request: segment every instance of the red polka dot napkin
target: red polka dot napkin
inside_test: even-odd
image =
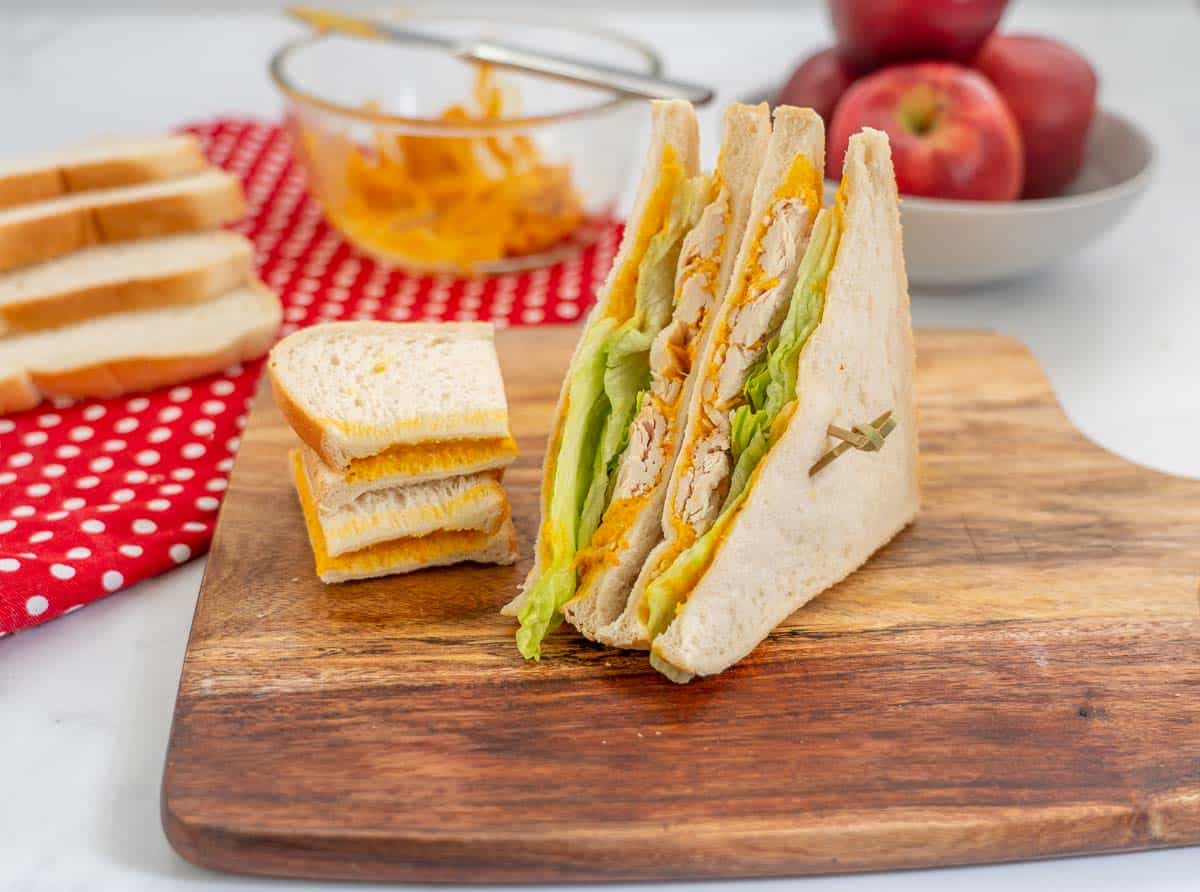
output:
[[[73,611],[98,598],[187,561],[206,551],[262,360],[172,388],[114,399],[51,403],[0,419],[0,636]],[[315,203],[306,194],[302,175],[291,156],[288,138],[281,128],[244,120],[224,120],[187,129],[199,136],[212,162],[242,176],[251,213],[237,228],[255,242],[259,274],[283,298],[283,334],[316,322],[344,319],[425,320],[490,320],[498,325],[570,322],[582,315],[610,264],[620,235],[617,224],[604,226],[595,245],[564,263],[526,273],[468,280],[446,276],[418,277],[378,264],[355,251],[325,224]]]

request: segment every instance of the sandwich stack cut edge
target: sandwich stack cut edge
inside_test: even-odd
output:
[[[268,370],[277,405],[302,444],[289,453],[290,472],[304,516],[317,575],[326,584],[404,573],[462,562],[512,564],[518,555],[509,501],[500,481],[504,470],[516,457],[492,327],[486,323],[403,323],[366,321],[329,323],[304,329],[281,340],[271,352]]]

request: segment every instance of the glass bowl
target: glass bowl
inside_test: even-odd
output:
[[[514,71],[495,71],[499,91],[489,90],[491,98],[503,97],[503,110],[495,117],[445,119],[446,110],[480,97],[480,67],[438,50],[417,45],[359,40],[322,32],[299,39],[277,50],[270,63],[270,75],[285,97],[287,122],[312,192],[332,226],[358,248],[377,259],[418,272],[469,274],[505,273],[544,265],[574,254],[596,238],[613,215],[628,178],[644,107],[641,101],[607,91]],[[432,14],[407,16],[395,21],[418,29],[461,38],[487,38],[657,75],[662,62],[649,47],[611,31],[540,21]]]

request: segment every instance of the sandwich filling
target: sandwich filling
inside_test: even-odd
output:
[[[482,530],[493,534],[499,529],[507,509],[507,498],[498,478],[500,473],[493,471],[474,475],[466,475],[365,493],[347,504],[335,507],[319,505],[318,515],[329,553],[336,556],[397,537],[396,530],[406,537],[417,537],[441,530]],[[310,479],[309,488],[315,490]]]
[[[580,593],[586,593],[605,566],[618,563],[618,551],[626,545],[626,534],[655,489],[663,482],[675,447],[685,383],[695,360],[704,328],[717,297],[721,265],[732,208],[730,191],[721,182],[719,171],[710,185],[715,196],[701,213],[698,222],[684,238],[678,264],[672,317],[654,339],[649,353],[651,384],[630,428],[629,441],[618,470],[609,504],[589,546],[577,555]]]
[[[456,439],[399,444],[371,457],[352,460],[343,477],[344,482],[351,485],[363,485],[387,478],[427,478],[473,473],[510,464],[517,455],[517,444],[511,436],[494,438]]]
[[[823,313],[825,283],[841,237],[838,218],[822,211],[810,239],[800,215],[811,221],[815,208],[807,201],[787,225],[787,201],[777,201],[773,207],[774,221],[766,222],[757,260],[743,276],[743,288],[715,333],[713,356],[704,381],[695,435],[681,459],[684,465],[669,513],[677,538],[659,563],[638,607],[649,641],[665,630],[712,559],[716,549],[737,512],[753,474],[772,443],[779,439],[793,410],[800,353]],[[794,237],[792,255],[769,239],[777,227],[785,230],[783,238]],[[776,265],[782,250],[787,266]],[[795,255],[804,252],[797,269]]]
[[[444,562],[453,556],[476,554],[485,551],[493,542],[499,530],[454,530],[433,532],[423,536],[398,538],[336,556],[329,553],[313,495],[299,449],[289,453],[294,483],[301,506],[314,557],[317,575],[323,579],[329,576],[356,578],[376,575],[381,572],[394,572],[401,566]],[[509,518],[509,512],[506,506],[501,524]]]
[[[577,552],[590,544],[612,497],[617,467],[630,439],[631,423],[650,395],[650,351],[656,337],[671,319],[676,270],[684,235],[693,227],[711,191],[706,177],[687,178],[670,145],[665,148],[660,174],[627,257],[614,275],[605,314],[590,324],[568,375],[566,406],[557,443],[552,445],[556,458],[547,471],[552,480],[540,537],[540,575],[531,581],[518,617],[517,647],[526,658],[539,658],[541,640],[559,615],[560,608],[575,594],[578,579]]]

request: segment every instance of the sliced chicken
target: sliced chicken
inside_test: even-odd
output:
[[[668,424],[664,409],[657,399],[651,397],[644,400],[639,412],[632,423],[627,451],[621,462],[614,486],[612,501],[641,495],[649,491],[659,481],[665,460],[663,444],[667,434]]]
[[[762,240],[754,274],[740,303],[727,316],[728,340],[717,352],[703,384],[702,418],[697,419],[697,438],[691,449],[691,463],[679,481],[673,508],[677,515],[700,536],[711,526],[724,502],[732,469],[730,430],[732,412],[741,403],[743,390],[750,369],[761,360],[769,340],[784,319],[795,283],[798,260],[807,246],[813,218],[807,206],[801,199],[784,199],[772,207],[772,220]]]
[[[677,493],[675,510],[678,516],[698,533],[706,531],[715,519],[724,500],[732,468],[729,435],[720,431],[713,431],[697,442],[690,466],[682,479]]]
[[[650,349],[651,387],[631,425],[628,445],[618,467],[609,504],[646,495],[664,479],[673,441],[678,437],[677,425],[678,407],[704,322],[717,302],[716,288],[722,242],[729,211],[730,195],[723,187],[717,197],[705,207],[696,225],[684,238],[677,270],[681,279],[671,320],[657,335]]]

